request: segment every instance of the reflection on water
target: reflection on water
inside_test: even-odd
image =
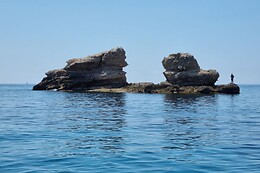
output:
[[[62,114],[55,114],[56,117],[50,118],[48,123],[53,132],[57,134],[58,140],[48,141],[53,145],[48,147],[52,147],[51,155],[61,156],[92,155],[96,156],[111,153],[126,152],[133,149],[146,151],[143,145],[154,147],[157,145],[164,151],[168,152],[170,151],[174,152],[168,159],[184,160],[188,161],[187,154],[192,156],[192,150],[195,148],[205,147],[207,145],[213,145],[216,141],[217,134],[215,124],[217,120],[215,116],[206,114],[207,110],[217,109],[216,101],[217,95],[164,95],[153,97],[153,100],[149,100],[149,96],[143,97],[143,95],[130,95],[129,100],[133,96],[136,100],[126,105],[126,94],[120,93],[62,93],[62,100],[55,102],[55,106],[63,109]],[[185,150],[191,150],[184,155],[175,152]],[[148,138],[152,135],[158,136],[156,138]],[[150,104],[155,105],[151,110]],[[132,131],[127,134],[126,129]],[[132,110],[128,107],[132,105]],[[133,114],[129,118],[129,114]],[[162,105],[157,103],[163,103]]]
[[[260,104],[259,100],[260,94],[260,86],[241,88],[241,95],[232,96],[223,94],[215,95],[179,95],[145,94],[79,93],[70,93],[46,91],[31,91],[31,87],[25,86],[0,85],[0,115],[0,172],[65,172],[123,172],[237,172],[241,173],[248,172],[259,172],[260,144],[259,134],[260,130]]]
[[[163,149],[168,150],[191,150],[191,151],[185,153],[185,155],[178,155],[173,159],[180,160],[185,160],[190,159],[186,156],[188,155],[192,156],[194,154],[192,150],[195,149],[202,148],[213,143],[215,143],[217,132],[213,130],[217,121],[216,117],[213,115],[204,114],[207,113],[207,109],[212,111],[218,107],[216,102],[217,96],[215,95],[165,95],[165,102],[164,109],[165,113],[164,116],[165,120],[165,124],[167,128],[164,132],[165,142],[166,146],[163,146]]]
[[[201,106],[214,107],[216,106],[216,100],[218,96],[216,95],[211,94],[207,95],[199,94],[192,94],[188,95],[184,94],[166,94],[164,99],[166,103],[166,104],[174,106],[172,108],[176,109],[187,110],[191,111],[191,109],[195,111],[197,111],[203,107]]]
[[[58,151],[54,154],[69,155],[77,155],[94,154],[92,155],[100,154],[104,150],[108,152],[114,152],[123,151],[122,144],[124,141],[124,134],[121,133],[121,129],[127,124],[124,117],[126,110],[124,109],[125,101],[125,94],[121,93],[63,93],[64,98],[55,104],[62,109],[69,110],[62,113],[64,114],[49,120],[59,121],[59,123],[48,122],[53,130],[61,134],[72,135],[70,136],[64,136],[62,140],[58,139],[51,142],[58,143]]]

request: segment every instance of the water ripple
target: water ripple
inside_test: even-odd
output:
[[[140,172],[258,172],[260,168],[260,139],[259,135],[260,129],[260,103],[258,99],[260,95],[260,86],[241,86],[241,95],[177,95],[110,93],[78,93],[31,91],[31,86],[25,85],[0,85],[0,172]]]

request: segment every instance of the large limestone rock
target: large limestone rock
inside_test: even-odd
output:
[[[214,85],[217,80],[219,76],[219,73],[215,70],[204,70],[200,69],[200,67],[197,61],[193,56],[193,55],[186,53],[178,53],[176,54],[171,54],[167,57],[164,58],[162,62],[163,65],[166,70],[164,73],[165,76],[167,81],[173,85],[186,86],[210,86]]]
[[[64,90],[85,90],[102,87],[112,88],[125,86],[127,84],[126,79],[125,72],[123,71],[123,67],[127,66],[125,52],[123,48],[110,49],[111,50],[90,56],[83,58],[77,58],[71,59],[67,61],[67,66],[62,69],[52,70],[46,73],[47,77],[43,78],[41,82],[33,87],[34,90],[49,90],[53,89]]]

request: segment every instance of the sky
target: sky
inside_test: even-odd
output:
[[[123,70],[127,72],[127,82],[151,82],[158,83],[164,81],[162,59],[172,53],[185,52],[193,54],[202,69],[215,69],[221,74],[217,84],[230,83],[230,73],[234,73],[236,84],[260,84],[260,30],[260,0],[254,0],[0,0],[0,83],[39,83],[47,71],[65,67],[67,59],[83,57],[118,47],[123,47],[126,52],[128,66]]]

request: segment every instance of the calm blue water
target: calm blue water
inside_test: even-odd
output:
[[[72,93],[48,91],[32,91],[30,85],[0,85],[0,173],[21,172],[31,173],[36,172],[129,172],[237,172],[260,172],[260,86],[241,86],[241,95],[176,95],[113,93]]]

